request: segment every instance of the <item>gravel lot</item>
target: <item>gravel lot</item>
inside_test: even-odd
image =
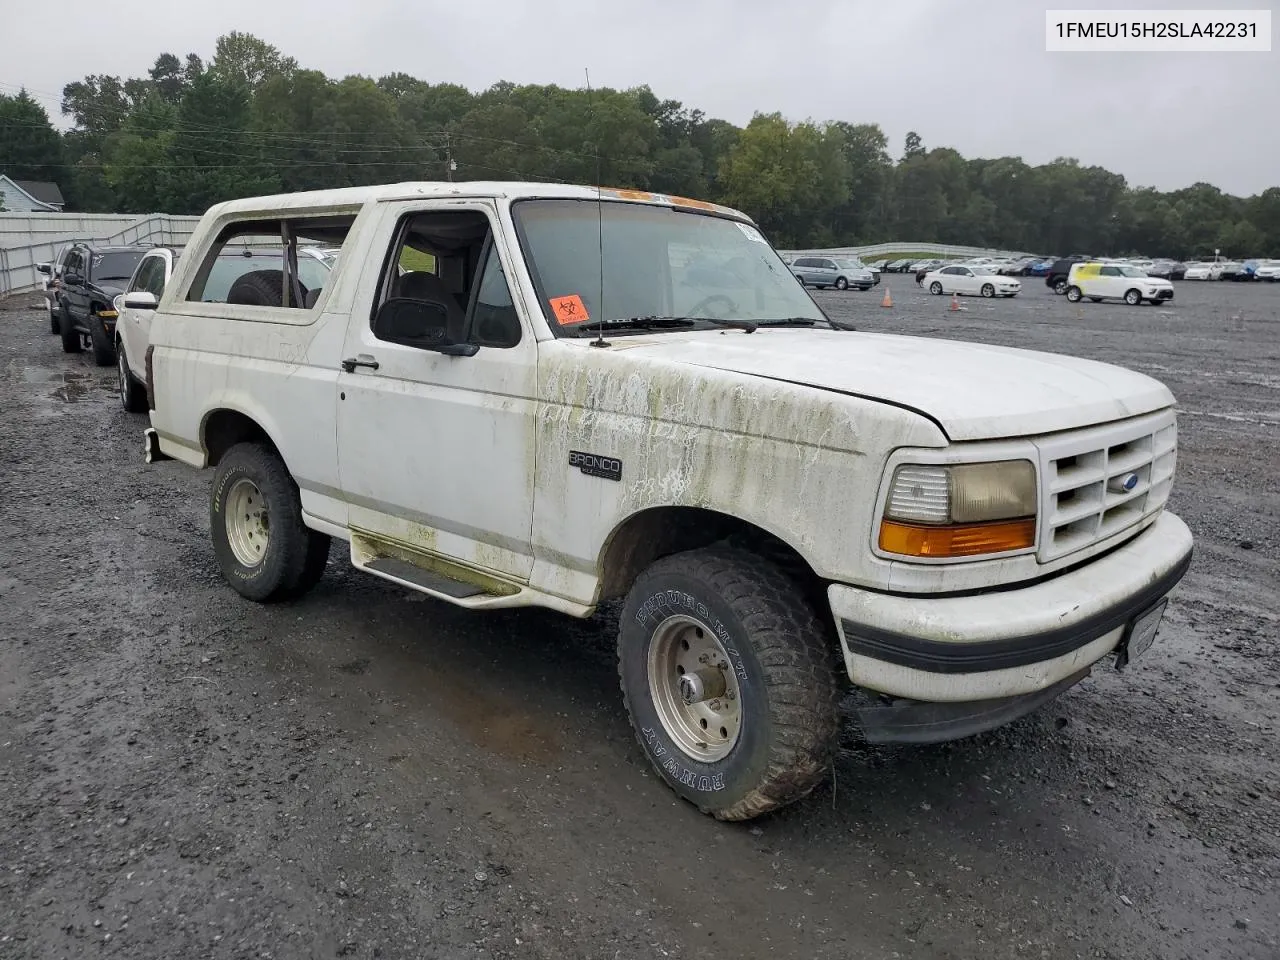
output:
[[[1157,645],[1126,674],[1105,669],[1039,713],[991,735],[932,748],[866,749],[851,731],[832,786],[770,819],[730,826],[699,816],[650,774],[623,716],[613,662],[614,626],[606,615],[584,624],[536,611],[470,614],[355,574],[338,548],[320,587],[300,603],[265,609],[242,600],[219,580],[207,535],[207,474],[141,461],[143,418],[124,414],[113,393],[115,372],[63,354],[38,310],[0,308],[0,874],[0,958],[40,958],[731,958],[1280,957],[1280,286],[1179,283],[1174,307],[1069,304],[1030,278],[1016,301],[965,300],[963,313],[921,292],[909,277],[886,277],[896,305],[880,309],[882,291],[816,294],[832,313],[869,329],[1013,344],[1116,361],[1164,379],[1182,405],[1180,471],[1172,503],[1198,536],[1197,560],[1176,594]]]

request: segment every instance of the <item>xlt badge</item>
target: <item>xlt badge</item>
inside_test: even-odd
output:
[[[576,451],[569,451],[569,463],[571,467],[578,467],[583,474],[614,481],[620,481],[622,474],[622,461],[619,459]]]

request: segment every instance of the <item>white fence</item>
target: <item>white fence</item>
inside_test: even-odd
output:
[[[1013,257],[1027,255],[1028,252],[931,243],[891,242],[863,246],[801,250],[784,250],[779,252],[787,256],[854,256],[864,259],[887,257],[909,253],[927,254],[941,258],[966,258],[982,256],[1004,256]]]
[[[38,287],[41,276],[35,264],[52,260],[61,246],[71,241],[93,241],[104,245],[145,244],[182,245],[190,238],[200,218],[196,216],[88,214],[56,214],[0,213],[0,297]]]

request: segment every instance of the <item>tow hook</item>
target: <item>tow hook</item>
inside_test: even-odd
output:
[[[144,444],[145,462],[149,464],[174,459],[161,452],[158,433],[154,428],[147,428],[144,432]]]

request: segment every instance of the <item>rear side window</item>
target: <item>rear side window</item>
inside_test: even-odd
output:
[[[184,298],[189,302],[220,303],[272,308],[290,312],[311,310],[327,284],[337,257],[317,258],[306,252],[304,248],[320,245],[340,253],[355,219],[354,212],[292,219],[257,219],[231,223],[223,229],[194,276]]]

